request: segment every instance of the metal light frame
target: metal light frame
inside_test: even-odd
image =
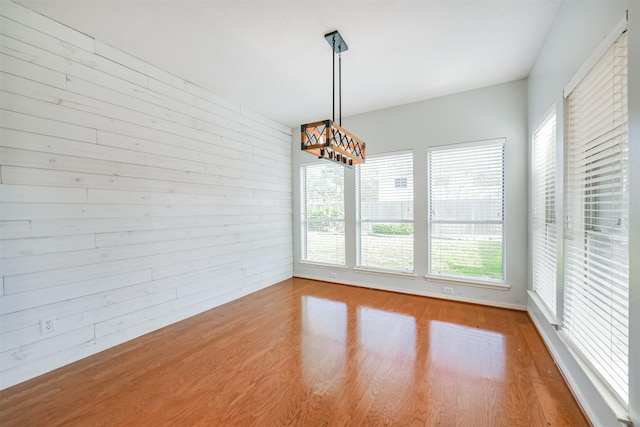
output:
[[[348,50],[348,46],[337,30],[324,35],[333,51],[333,119],[310,123],[301,125],[301,149],[323,159],[336,162],[348,167],[365,162],[366,152],[366,144],[341,126],[342,111],[341,106],[341,52]],[[335,123],[335,58],[337,54],[339,59],[339,123]]]

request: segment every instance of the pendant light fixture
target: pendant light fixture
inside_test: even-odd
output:
[[[366,152],[366,144],[341,126],[342,113],[341,106],[341,53],[348,50],[348,46],[338,31],[334,31],[324,35],[333,51],[333,111],[332,120],[325,120],[301,125],[301,149],[314,155],[319,158],[337,162],[348,167],[352,167],[357,164],[364,163]],[[339,94],[338,98],[339,114],[339,122],[335,123],[335,82],[335,59],[338,55]]]

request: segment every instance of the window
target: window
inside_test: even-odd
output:
[[[395,188],[407,188],[407,178],[405,177],[403,178],[396,178],[395,181]]]
[[[414,240],[413,233],[413,153],[405,153],[368,158],[366,163],[357,166],[356,186],[357,200],[358,254],[357,267],[374,268],[403,271],[413,271],[414,266],[413,255]]]
[[[301,217],[301,232],[302,260],[306,261],[345,265],[344,206],[344,166],[327,163],[305,165],[301,167],[302,210]]]
[[[454,278],[488,281],[503,281],[504,215],[504,139],[432,148],[428,154],[429,243],[429,274]]]
[[[555,136],[556,130],[556,115],[554,110],[533,133],[533,176],[532,201],[533,205],[532,226],[533,288],[552,315],[556,317],[556,282],[557,224],[555,200],[556,169],[556,158],[555,154],[556,146]]]
[[[611,47],[593,64],[572,89],[565,92],[566,124],[565,194],[564,207],[566,218],[564,230],[564,303],[563,328],[570,341],[584,359],[624,404],[628,402],[629,266],[629,177],[628,160],[629,150],[627,96],[627,32],[617,38]]]

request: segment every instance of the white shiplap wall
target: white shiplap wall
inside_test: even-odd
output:
[[[2,1],[0,66],[1,76],[0,156],[1,202],[0,388],[7,387],[288,278],[292,275],[291,129],[257,115],[163,71],[14,3]],[[58,330],[41,335],[39,319],[55,315]]]

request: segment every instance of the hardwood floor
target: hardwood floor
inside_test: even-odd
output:
[[[589,425],[525,312],[488,307],[298,279],[292,279],[0,392],[0,426],[232,426],[293,426],[580,426]]]

